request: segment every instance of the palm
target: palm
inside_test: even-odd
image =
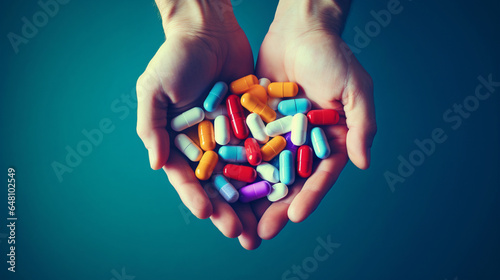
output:
[[[166,129],[168,116],[174,116],[179,112],[201,104],[201,99],[215,82],[222,80],[228,82],[253,72],[253,55],[246,36],[238,26],[234,26],[227,30],[210,34],[205,33],[195,34],[191,32],[168,34],[167,39],[157,52],[137,82],[138,108],[137,130],[149,153],[150,162],[153,169],[163,168],[183,202],[198,218],[206,218],[211,217],[214,223],[226,235],[231,237],[238,236],[242,230],[242,224],[230,206],[226,204],[218,197],[209,199],[201,186],[188,162],[174,149],[170,149],[169,135]]]
[[[332,151],[332,155],[318,164],[313,175],[306,180],[299,180],[290,188],[291,193],[286,199],[276,203],[260,202],[255,205],[256,211],[261,216],[258,226],[259,236],[266,239],[273,238],[285,226],[289,219],[295,222],[300,222],[313,212],[336,180],[347,162],[348,156],[346,145],[348,137],[348,123],[345,117],[343,104],[351,105],[348,99],[352,97],[347,91],[355,89],[371,91],[371,79],[354,57],[345,57],[340,47],[342,41],[339,37],[324,31],[315,31],[309,32],[292,39],[283,37],[281,32],[274,33],[270,31],[266,37],[261,47],[257,65],[257,74],[261,77],[266,77],[273,81],[293,81],[298,83],[301,88],[300,94],[311,100],[315,108],[336,109],[341,115],[340,125],[326,127],[325,131]]]

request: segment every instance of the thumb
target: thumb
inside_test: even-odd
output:
[[[356,77],[351,78],[344,90],[342,101],[346,117],[346,122],[348,129],[346,143],[349,158],[359,169],[367,169],[370,164],[370,149],[377,130],[375,116],[375,112],[373,96],[373,83],[371,77],[362,68]]]
[[[168,101],[162,90],[161,83],[155,74],[146,70],[138,79],[136,88],[138,101],[137,122],[137,132],[148,151],[151,168],[157,170],[163,167],[167,161],[169,156],[169,137],[166,129],[167,123],[167,111]]]

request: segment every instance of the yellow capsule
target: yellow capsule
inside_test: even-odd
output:
[[[275,82],[268,85],[268,94],[269,96],[277,98],[292,97],[296,96],[298,93],[298,87],[296,83],[292,82]]]
[[[254,85],[259,84],[259,82],[256,76],[252,75],[248,75],[244,77],[234,81],[230,84],[230,91],[235,94],[241,94],[246,92]]]
[[[268,97],[266,88],[260,85],[254,85],[245,93],[248,93],[258,98],[262,103],[267,104],[267,101]]]
[[[249,93],[246,93],[242,95],[241,100],[241,105],[251,112],[258,114],[262,119],[264,121],[268,123],[274,121],[276,118],[276,112],[270,108],[267,104],[263,103],[257,98]]]
[[[195,172],[196,177],[200,180],[208,180],[212,174],[213,171],[217,164],[218,160],[218,154],[213,151],[206,151],[200,160]]]
[[[216,146],[214,130],[214,127],[211,121],[207,120],[204,120],[198,124],[198,131],[200,146],[204,151],[214,150]]]
[[[262,157],[263,161],[269,161],[279,154],[286,146],[286,141],[284,137],[280,136],[276,136],[268,142],[263,146],[261,148]]]

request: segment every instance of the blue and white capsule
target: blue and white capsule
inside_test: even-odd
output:
[[[219,81],[213,86],[205,100],[203,105],[206,111],[211,112],[215,111],[216,109],[220,104],[224,98],[228,90],[228,88],[227,84],[221,81]]]
[[[305,98],[298,98],[296,99],[290,99],[281,101],[278,105],[278,111],[283,115],[296,115],[294,114],[300,113],[304,114],[311,110],[311,104],[309,100]]]
[[[311,130],[311,140],[313,148],[314,151],[316,156],[321,159],[325,159],[329,156],[331,152],[330,147],[324,132],[320,127],[316,127]]]
[[[227,145],[229,146],[221,146],[218,152],[219,156],[225,161],[227,162],[238,163],[245,163],[247,162],[246,151],[244,146],[231,146]]]
[[[220,194],[228,203],[232,203],[236,202],[239,198],[239,193],[235,188],[223,175],[218,174],[213,177],[213,183],[214,187],[218,190]]]
[[[280,167],[279,170],[280,178],[280,182],[286,185],[290,185],[294,183],[295,179],[295,166],[294,161],[295,163],[294,157],[292,152],[288,150],[285,150],[280,153],[279,158],[279,163]]]

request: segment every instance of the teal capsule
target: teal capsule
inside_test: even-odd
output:
[[[227,202],[232,203],[237,201],[239,197],[239,193],[238,192],[231,183],[229,183],[227,179],[222,175],[218,174],[213,177],[213,183],[214,187],[218,190],[220,194]]]
[[[311,108],[311,104],[309,100],[305,98],[298,98],[296,99],[290,99],[281,101],[278,105],[278,111],[283,115],[294,115],[298,113],[302,113],[304,114],[308,112]]]
[[[215,110],[220,104],[224,98],[228,90],[228,88],[227,84],[221,81],[216,83],[210,91],[203,104],[204,107],[206,111],[211,112],[215,111]]]
[[[218,153],[221,158],[225,161],[229,162],[242,163],[246,163],[247,161],[246,152],[245,147],[241,146],[223,146],[219,149]]]
[[[330,154],[331,150],[328,142],[324,132],[320,127],[316,127],[311,130],[311,140],[313,148],[315,153],[318,158],[323,159],[327,158]]]
[[[288,150],[285,150],[280,153],[279,158],[279,163],[280,167],[279,170],[280,178],[280,182],[286,185],[290,185],[294,183],[295,179],[295,166],[294,161],[295,163],[294,157],[292,152]]]

